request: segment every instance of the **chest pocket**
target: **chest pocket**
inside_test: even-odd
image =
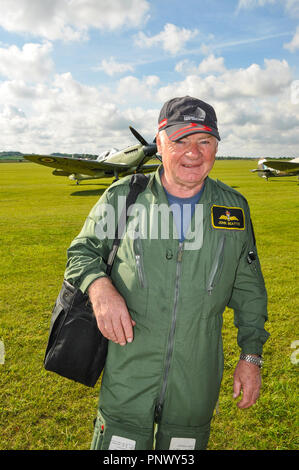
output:
[[[125,299],[128,310],[133,318],[138,315],[145,316],[148,308],[148,285],[144,262],[144,253],[141,239],[125,236],[119,248],[113,271],[113,282],[118,291]]]
[[[214,250],[212,250],[212,254],[206,266],[206,273],[203,315],[207,317],[211,315],[220,314],[223,312],[231,296],[234,283],[235,275],[241,250],[241,245],[235,236],[224,231],[218,234]]]
[[[211,295],[213,290],[215,286],[219,280],[220,279],[223,266],[224,258],[224,252],[225,248],[226,238],[225,234],[222,234],[218,242],[218,243],[214,258],[213,263],[207,278],[206,289],[209,295]]]

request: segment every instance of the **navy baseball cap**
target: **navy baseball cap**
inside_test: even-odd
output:
[[[165,130],[170,140],[177,141],[189,135],[197,133],[205,133],[213,135],[220,141],[220,137],[218,131],[216,114],[214,108],[210,105],[196,98],[186,96],[171,99],[164,104],[160,112],[158,124],[159,132]]]

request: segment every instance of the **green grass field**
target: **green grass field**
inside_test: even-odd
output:
[[[1,229],[0,233],[1,273],[0,298],[0,339],[5,345],[5,363],[0,365],[0,418],[1,426],[0,449],[39,450],[57,449],[76,450],[89,448],[93,430],[93,420],[96,414],[100,383],[91,389],[43,370],[43,360],[48,334],[51,311],[62,282],[66,259],[66,249],[79,231],[89,211],[111,180],[86,181],[77,186],[66,178],[52,176],[50,169],[29,163],[1,163],[0,170]],[[257,404],[251,409],[240,411],[232,397],[233,372],[239,356],[232,310],[225,310],[223,332],[225,356],[225,370],[219,402],[219,410],[214,416],[209,449],[214,450],[291,450],[298,449],[297,390],[297,378],[298,368],[295,349],[290,346],[299,339],[298,324],[298,231],[299,186],[296,178],[276,178],[267,182],[249,171],[257,162],[218,160],[211,175],[220,179],[245,195],[249,201],[261,261],[269,298],[269,320],[265,326],[271,337],[265,345],[262,394]]]

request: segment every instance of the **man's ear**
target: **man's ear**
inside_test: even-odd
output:
[[[159,131],[156,135],[156,138],[157,152],[160,156],[161,154],[161,139]]]

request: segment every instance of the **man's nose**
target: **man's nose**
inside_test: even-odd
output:
[[[189,147],[186,153],[186,155],[191,157],[193,158],[197,158],[200,154],[201,156],[201,150],[200,145],[199,145],[196,143],[190,143]]]

